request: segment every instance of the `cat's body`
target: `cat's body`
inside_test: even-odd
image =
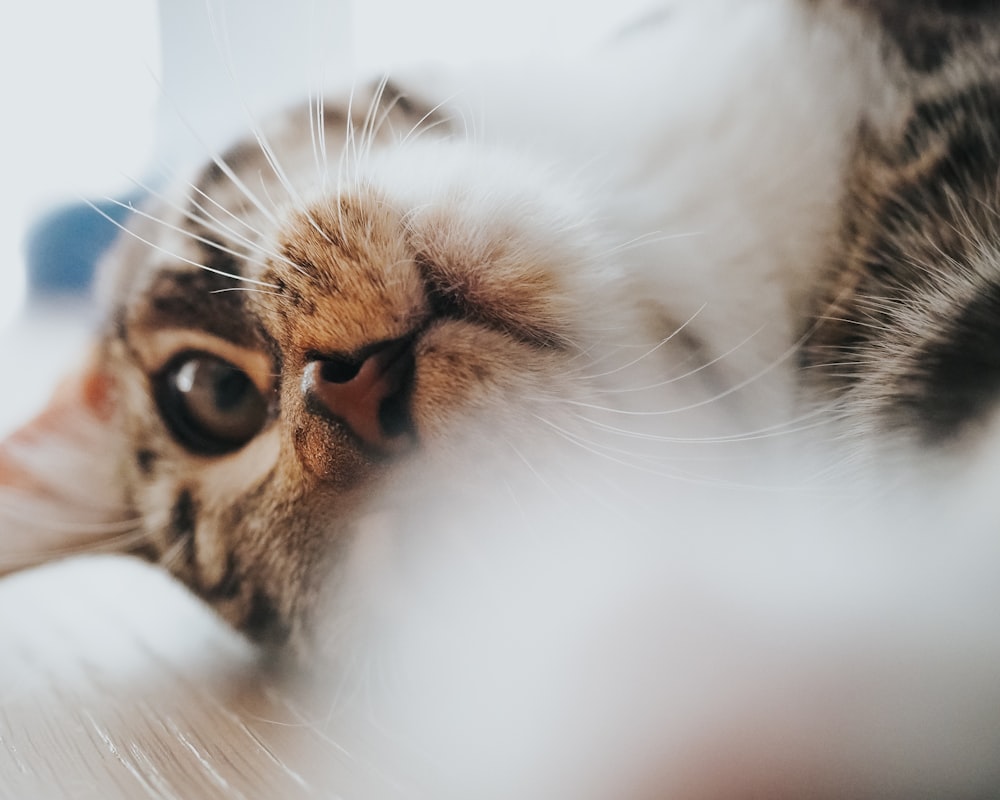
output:
[[[719,744],[783,778],[876,792],[878,770],[893,791],[976,787],[997,777],[994,763],[969,744],[1000,745],[1000,704],[990,674],[1000,667],[1000,634],[990,622],[999,545],[989,535],[995,515],[976,504],[989,482],[994,351],[1000,114],[1000,22],[988,4],[718,0],[674,4],[587,61],[398,80],[278,118],[137,217],[106,266],[107,319],[85,404],[108,420],[104,455],[119,477],[109,495],[141,531],[124,546],[162,563],[241,630],[309,657],[364,662],[358,651],[402,648],[397,669],[423,674],[407,643],[422,630],[440,659],[518,673],[522,650],[489,659],[484,648],[512,619],[529,642],[562,596],[574,634],[541,640],[552,665],[616,626],[613,615],[587,632],[594,565],[608,566],[597,597],[627,586],[617,611],[638,625],[601,669],[581,671],[605,723],[642,705],[601,673],[647,659],[657,668],[636,681],[638,696],[657,696],[632,719],[639,758],[611,758],[605,780],[623,763],[674,791],[701,786],[697,764]],[[554,764],[609,743],[598,734],[550,756],[554,793],[580,797],[578,782],[553,779]],[[541,730],[576,732],[579,712],[560,692]],[[538,668],[510,691],[544,697],[550,668]],[[499,714],[505,695],[473,680],[465,689]],[[769,780],[749,771],[723,779],[721,792]],[[421,623],[422,610],[452,608],[465,591],[469,608]],[[495,590],[521,581],[532,587],[498,605]],[[882,693],[883,681],[914,658],[912,674]],[[789,685],[801,692],[801,708],[775,708]],[[974,678],[947,701],[975,649]],[[768,734],[755,742],[747,720],[763,717]],[[962,763],[967,783],[948,784],[947,768]],[[960,490],[938,477],[942,465],[961,474]],[[936,720],[941,734],[910,737]],[[843,717],[828,727],[827,700]],[[947,638],[940,664],[926,661]]]

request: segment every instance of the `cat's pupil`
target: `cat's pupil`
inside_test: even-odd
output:
[[[242,446],[255,436],[263,426],[267,415],[267,402],[244,371],[219,358],[206,354],[190,354],[176,359],[168,366],[159,382],[157,398],[162,416],[174,438],[192,452],[209,455],[231,452]]]
[[[214,386],[215,404],[218,410],[228,412],[238,408],[241,402],[245,402],[249,391],[252,387],[248,378],[244,373],[234,370],[217,370],[213,376]]]

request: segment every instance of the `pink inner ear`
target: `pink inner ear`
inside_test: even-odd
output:
[[[35,445],[56,441],[63,445],[84,444],[80,421],[99,424],[110,421],[113,411],[113,382],[109,375],[98,367],[96,357],[92,353],[83,369],[64,378],[57,386],[46,407],[37,415],[0,442],[0,485],[35,492],[44,489],[38,478],[25,468],[17,452]]]
[[[0,443],[0,575],[75,554],[99,552],[135,552],[142,543],[138,526],[129,520],[118,468],[119,443],[117,429],[112,423],[115,389],[109,375],[99,366],[98,358],[87,358],[82,368],[59,384],[46,408]]]
[[[79,396],[83,406],[97,418],[106,422],[110,420],[113,412],[112,392],[113,384],[111,376],[95,367],[89,369],[77,378],[79,385]]]

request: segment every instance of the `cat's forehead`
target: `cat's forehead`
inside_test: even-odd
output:
[[[251,271],[264,286],[261,290],[248,293],[245,299],[286,354],[324,353],[332,349],[342,353],[354,353],[375,342],[399,339],[412,333],[427,316],[429,309],[425,286],[401,211],[372,189],[367,189],[322,199],[286,215],[263,269]]]
[[[133,227],[134,235],[119,242],[117,249],[105,263],[103,277],[106,303],[113,326],[112,330],[122,336],[128,331],[161,331],[173,329],[199,330],[242,346],[258,345],[258,337],[252,326],[247,324],[247,307],[245,291],[255,285],[246,283],[244,279],[250,267],[247,257],[223,252],[215,245],[175,231],[167,236],[150,228],[157,224],[145,219]],[[147,246],[144,234],[160,238],[155,247]]]
[[[439,314],[464,316],[543,346],[565,342],[579,306],[592,304],[587,276],[569,279],[585,258],[591,237],[566,224],[564,197],[553,203],[541,186],[545,176],[512,159],[483,162],[456,148],[448,154],[428,143],[408,156],[424,167],[401,173],[376,157],[331,192],[308,193],[284,186],[285,197],[270,208],[260,208],[237,187],[240,205],[226,226],[204,221],[204,204],[212,191],[230,191],[234,182],[211,171],[179,202],[167,203],[136,220],[133,233],[111,261],[113,317],[124,336],[160,335],[165,330],[200,331],[246,348],[277,348],[298,358],[307,353],[355,353],[374,343],[413,335],[427,319],[434,303]],[[469,181],[482,172],[498,175],[497,181]],[[272,195],[278,196],[285,178],[276,177]]]
[[[354,104],[346,110],[338,104],[292,108],[272,115],[255,132],[209,160],[189,179],[156,195],[130,220],[130,236],[121,237],[102,269],[104,303],[113,319],[143,328],[181,327],[199,329],[245,346],[257,340],[249,295],[280,291],[283,285],[295,284],[297,299],[330,291],[328,276],[368,262],[406,260],[399,245],[401,216],[376,192],[351,190],[358,177],[349,170],[345,178],[343,158],[355,167],[360,150],[365,157],[385,143],[428,127],[438,136],[448,130],[447,120],[437,110],[407,96],[401,88],[385,81],[353,91]],[[331,254],[347,265],[338,271],[331,268]],[[321,228],[326,231],[319,242],[313,240]]]
[[[296,197],[267,215],[247,206],[246,198],[234,219],[240,223],[242,232],[211,227],[172,206],[162,206],[138,221],[132,242],[125,242],[109,267],[114,288],[112,301],[121,333],[155,336],[170,330],[199,331],[243,347],[260,347],[268,330],[284,349],[323,352],[331,341],[347,352],[372,342],[395,338],[410,332],[426,314],[427,296],[403,212],[370,187],[345,191],[308,202]]]
[[[200,329],[244,345],[253,336],[244,323],[246,308],[244,292],[260,285],[251,275],[266,233],[264,215],[226,173],[235,168],[251,170],[257,159],[251,146],[241,144],[226,154],[227,161],[219,161],[202,170],[195,180],[153,197],[130,219],[129,235],[121,237],[102,266],[102,285],[105,305],[119,326],[155,329],[176,328]]]
[[[183,328],[200,330],[247,347],[260,339],[251,320],[247,293],[274,291],[277,286],[260,276],[275,263],[286,259],[277,238],[292,202],[258,144],[244,141],[202,170],[193,182],[157,199],[131,219],[130,236],[123,237],[103,266],[106,301],[114,317],[131,328],[148,329]],[[253,173],[260,176],[254,191],[245,182]],[[260,196],[268,196],[266,206]]]

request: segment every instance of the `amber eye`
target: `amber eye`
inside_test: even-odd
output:
[[[154,388],[160,413],[170,431],[180,444],[196,454],[219,455],[235,451],[251,440],[263,427],[267,418],[268,406],[267,401],[247,374],[223,359],[204,353],[188,353],[175,357],[154,380]]]

